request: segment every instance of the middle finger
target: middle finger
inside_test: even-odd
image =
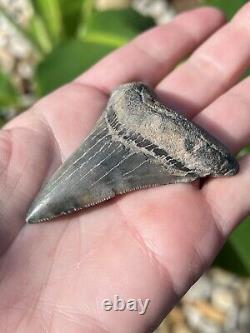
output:
[[[226,145],[234,153],[236,153],[245,146],[250,143],[250,98],[249,94],[250,84],[250,78],[248,77],[231,89],[201,112],[194,118],[195,122],[210,132]]]
[[[231,87],[237,82],[248,67],[250,62],[250,31],[249,27],[250,3],[247,3],[235,16],[230,22],[211,37],[200,47],[193,54],[186,62],[182,64],[156,86],[163,101],[173,104],[179,108],[185,106],[188,117],[193,117],[217,97]],[[167,102],[167,96],[171,98]]]

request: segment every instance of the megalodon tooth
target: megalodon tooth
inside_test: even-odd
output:
[[[236,174],[239,168],[237,161],[223,145],[203,129],[181,115],[159,102],[151,89],[141,82],[132,82],[120,86],[114,90],[103,113],[92,131],[80,146],[56,172],[49,181],[42,188],[33,202],[27,214],[26,221],[30,223],[35,223],[50,220],[58,216],[80,210],[95,205],[120,194],[139,189],[160,185],[191,182],[199,178],[210,176],[228,176]]]

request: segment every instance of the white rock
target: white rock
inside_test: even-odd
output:
[[[5,32],[0,30],[0,48],[3,49],[7,47],[9,39],[9,37]]]
[[[174,325],[171,331],[171,333],[192,333],[191,329],[189,329],[186,325],[180,324],[176,325]]]
[[[4,71],[8,73],[12,71],[14,67],[14,62],[15,64],[13,57],[5,48],[0,48],[0,62],[1,66],[4,70]]]
[[[239,301],[241,305],[250,305],[250,289],[248,287],[247,283],[241,283],[241,284],[237,291]]]
[[[176,14],[173,8],[169,5],[167,1],[163,0],[133,0],[133,7],[139,12],[144,15],[150,16],[155,19],[158,24],[166,23],[170,21],[175,15]]]
[[[211,296],[211,302],[214,307],[225,312],[229,311],[237,306],[235,294],[233,290],[223,286],[216,286],[215,288],[214,286]]]
[[[16,35],[15,36],[11,36],[9,47],[10,52],[16,57],[22,59],[28,57],[30,53],[31,48],[28,42],[22,38]]]
[[[15,20],[19,23],[24,25],[27,23],[33,12],[29,1],[25,0],[14,0],[16,1],[10,0],[0,0],[0,4]]]
[[[200,324],[199,331],[203,333],[221,333],[223,332],[223,328],[220,326],[215,324],[215,323],[208,321],[204,319]]]
[[[231,285],[235,279],[235,276],[232,274],[223,270],[216,268],[210,272],[210,276],[212,277],[213,281],[215,284],[219,284],[225,286],[231,286]]]
[[[207,333],[223,333],[223,327],[219,325],[220,324],[211,321],[204,317],[200,312],[198,308],[189,305],[184,307],[186,316],[187,317],[187,321],[192,329],[198,332]]]
[[[245,333],[245,332],[248,333],[250,332],[250,305],[246,307],[244,307],[242,308],[239,314],[239,327],[241,331]]]
[[[169,10],[168,12],[156,19],[157,24],[162,25],[160,24],[165,24],[169,22],[173,19],[176,14],[174,10]]]
[[[239,310],[238,306],[234,305],[236,306],[232,308],[227,312],[226,317],[225,323],[224,326],[225,332],[233,332],[237,329],[238,325],[239,317]]]
[[[25,62],[20,62],[18,65],[17,70],[18,74],[23,78],[26,79],[30,79],[32,77],[33,73],[33,69],[31,65],[29,63]]]
[[[184,305],[183,309],[187,319],[187,321],[193,329],[197,329],[200,327],[200,323],[203,321],[203,317],[201,313],[194,307],[190,305]]]
[[[26,109],[30,107],[31,105],[35,103],[36,99],[34,95],[32,94],[25,94],[21,96],[21,98],[22,104],[21,102],[22,107]]]
[[[212,288],[211,280],[205,275],[203,275],[189,290],[185,295],[184,298],[184,300],[193,301],[197,299],[205,299],[209,298],[211,294]]]

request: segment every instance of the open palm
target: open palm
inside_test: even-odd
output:
[[[224,20],[220,12],[211,8],[198,9],[181,15],[168,25],[155,28],[141,35],[128,45],[110,55],[73,82],[38,102],[33,108],[12,121],[0,133],[1,242],[0,281],[0,332],[96,332],[149,332],[209,265],[231,231],[249,212],[250,158],[245,156],[240,163],[240,173],[233,177],[211,179],[200,189],[196,186],[188,184],[169,185],[130,193],[75,215],[59,219],[54,223],[27,225],[24,220],[27,209],[44,180],[71,154],[94,125],[104,107],[111,90],[121,83],[137,80],[143,81],[153,86],[163,101],[182,110],[191,118],[212,133],[235,153],[250,141],[250,82],[249,78],[235,85],[250,63],[250,31],[249,26],[250,4],[246,4],[230,23],[223,26]],[[123,298],[149,298],[151,302],[144,316],[129,311],[117,312],[103,310],[102,303],[104,299],[113,299],[115,294]],[[191,57],[176,68],[177,64],[192,52]]]

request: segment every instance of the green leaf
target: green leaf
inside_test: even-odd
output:
[[[250,216],[233,232],[231,236],[216,259],[215,264],[220,266],[226,269],[234,272],[238,274],[250,276],[250,244],[249,240],[250,230]]]
[[[250,76],[250,68],[248,68],[243,75],[243,78],[245,78],[249,76]]]
[[[229,20],[244,4],[248,2],[248,0],[205,0],[205,3],[212,6],[215,6],[223,10],[226,15],[226,16]]]
[[[235,231],[232,235],[230,239],[230,242],[238,254],[241,259],[241,261],[249,275],[250,275],[250,244],[249,240],[250,230],[250,217],[244,221]]]
[[[245,156],[245,155],[250,153],[250,145],[245,146],[243,149],[240,149],[242,150],[238,153],[237,158],[241,158],[241,157]]]
[[[81,24],[80,34],[83,40],[73,39],[59,45],[38,65],[35,76],[38,95],[44,95],[52,91],[63,84],[68,82],[87,69],[105,55],[115,48],[124,44],[140,32],[153,25],[155,23],[150,19],[143,17],[131,9],[130,10],[98,12],[92,11],[93,0],[84,0],[84,10],[88,9],[88,17],[85,16],[86,24]],[[74,5],[77,7],[71,7],[71,13],[69,17],[73,18],[80,3]],[[71,6],[69,3],[66,5],[66,0],[59,0],[61,7],[64,1],[66,6]],[[77,26],[72,26],[69,33],[73,33]],[[62,17],[67,21],[65,14],[61,9]]]
[[[27,27],[27,32],[28,30],[29,36],[33,39],[31,40],[35,40],[37,45],[39,45],[40,50],[42,50],[42,53],[45,54],[50,52],[52,48],[52,42],[49,35],[44,23],[44,22],[41,18],[41,17],[34,14],[31,18]]]
[[[80,37],[84,39],[85,41],[97,43],[104,45],[109,45],[113,47],[119,47],[123,45],[136,36],[136,35],[154,25],[153,20],[140,15],[132,9],[127,9],[123,10],[112,10],[100,12],[95,11],[89,18],[86,25],[80,32]]]
[[[59,0],[59,3],[61,11],[65,36],[68,38],[70,37],[74,37],[78,30],[80,22],[81,22],[82,18],[84,5],[86,1],[87,0],[75,0],[71,1],[67,0]]]
[[[19,102],[19,99],[20,95],[17,89],[14,85],[9,77],[5,74],[1,72],[0,73],[0,107],[14,106],[15,105]]]
[[[83,10],[83,17],[85,24],[88,20],[90,16],[91,18],[91,16],[94,11],[95,7],[95,0],[85,0]]]
[[[63,32],[62,18],[61,11],[59,3],[59,0],[30,0],[36,15],[41,17],[42,21],[43,20],[51,39],[55,44],[59,42],[62,36]]]
[[[93,43],[83,42],[79,40],[71,40],[59,46],[50,53],[38,66],[36,70],[35,77],[38,95],[42,96],[47,94],[62,85],[72,80],[95,63],[101,58],[112,50],[113,48],[109,46],[105,46]]]

